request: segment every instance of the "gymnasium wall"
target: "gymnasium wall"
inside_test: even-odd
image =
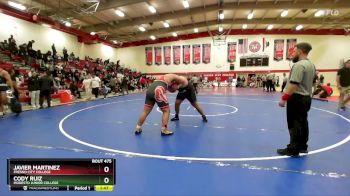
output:
[[[230,64],[227,60],[227,45],[221,46],[213,46],[212,38],[208,37],[206,38],[194,39],[151,45],[126,48],[117,49],[117,57],[127,65],[140,65],[142,71],[148,73],[167,73],[202,72],[215,72],[230,71]],[[272,70],[278,75],[282,76],[282,72],[290,69],[291,63],[286,60],[286,39],[291,39],[296,38],[298,42],[308,42],[312,44],[313,48],[309,56],[310,60],[312,61],[325,77],[325,82],[330,82],[334,85],[336,73],[334,69],[338,69],[342,59],[350,59],[350,53],[346,51],[350,48],[350,36],[330,35],[233,35],[227,37],[227,42],[238,42],[238,39],[248,38],[248,43],[255,41],[259,42],[262,46],[263,37],[269,43],[269,47],[267,47],[263,53],[261,48],[256,54],[265,55],[263,54],[269,55],[269,67],[240,67],[239,63],[239,59],[241,55],[237,53],[236,62],[232,63],[235,65],[235,70],[240,74],[249,71],[265,71]],[[181,45],[204,44],[206,43],[211,43],[211,64],[206,64],[202,63],[198,64],[192,64],[192,47],[191,50],[191,63],[186,65],[182,63],[182,56],[180,65],[176,65],[172,63],[169,65],[164,65],[164,62],[160,65],[154,65],[154,50],[153,53],[153,65],[146,65],[145,51],[145,47],[166,46]],[[280,61],[275,61],[273,58],[274,46],[274,39],[284,39],[284,60]],[[248,51],[247,55],[253,54]],[[162,56],[163,60],[164,61],[164,56]]]

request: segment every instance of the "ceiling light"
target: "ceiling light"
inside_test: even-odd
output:
[[[150,5],[148,8],[151,13],[156,13],[156,9],[152,6]]]
[[[247,24],[243,24],[242,27],[243,29],[247,29],[248,25]]]
[[[70,22],[67,22],[66,21],[65,26],[70,27],[71,27],[71,23]]]
[[[198,28],[194,28],[194,32],[197,33],[198,33],[199,29],[198,31]]]
[[[94,36],[96,33],[97,32],[90,32],[90,35]]]
[[[271,24],[269,25],[268,25],[267,29],[269,30],[273,29],[274,26]]]
[[[138,29],[142,32],[145,32],[147,30],[143,27],[141,25]]]
[[[303,29],[303,25],[298,25],[296,28],[296,30],[300,30]]]
[[[319,10],[313,15],[316,17],[320,17],[325,15],[325,11],[323,10]]]
[[[189,2],[187,0],[183,0],[183,4],[184,8],[189,8]]]
[[[254,16],[253,12],[252,12],[248,14],[247,19],[250,20],[254,17]]]
[[[220,32],[224,31],[223,30],[223,27],[220,26],[218,30]]]
[[[224,19],[224,14],[223,10],[220,10],[219,13],[219,19],[222,20]]]
[[[288,10],[283,10],[280,16],[282,17],[286,17],[288,14]]]
[[[152,36],[151,34],[150,39],[155,40],[156,38],[153,34]]]
[[[125,16],[124,12],[120,11],[121,10],[116,10],[115,13],[120,17],[124,17]]]
[[[173,37],[177,37],[178,36],[176,32],[174,32],[172,33]]]
[[[170,27],[169,23],[165,22],[164,21],[163,25],[165,28],[169,28]]]
[[[26,10],[26,7],[24,5],[10,1],[8,1],[8,3],[10,6],[23,11],[24,10]]]

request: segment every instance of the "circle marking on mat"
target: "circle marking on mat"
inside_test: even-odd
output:
[[[141,99],[132,99],[130,100],[118,101],[92,106],[78,110],[69,114],[63,118],[61,120],[59,124],[59,129],[62,134],[69,139],[80,144],[93,148],[123,155],[128,156],[151,158],[167,160],[190,161],[194,161],[217,162],[226,162],[249,161],[255,161],[272,160],[290,158],[289,156],[276,156],[254,157],[230,158],[217,158],[195,157],[187,157],[175,156],[157,155],[124,151],[109,148],[100,146],[83,141],[76,138],[70,135],[65,131],[63,127],[64,121],[75,114],[83,111],[92,109],[98,107],[107,105],[120,103],[134,101],[143,100]],[[336,143],[326,147],[314,150],[309,152],[308,155],[315,154],[330,150],[340,146],[350,141],[350,133],[346,138]],[[326,110],[314,107],[312,107],[313,109],[325,112],[331,114],[335,115],[350,123],[350,119],[347,118],[339,114]],[[253,100],[268,101],[272,100],[257,99]],[[301,156],[305,156],[302,153]]]

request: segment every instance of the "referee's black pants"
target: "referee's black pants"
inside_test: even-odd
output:
[[[297,152],[300,150],[306,150],[308,146],[307,144],[309,136],[308,117],[308,112],[311,106],[311,97],[293,93],[287,102],[287,120],[290,137],[290,142],[287,147],[290,152]]]

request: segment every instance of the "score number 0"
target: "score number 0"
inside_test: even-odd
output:
[[[103,169],[105,173],[108,173],[109,171],[109,167],[107,166],[105,166],[104,169]],[[107,184],[109,183],[109,178],[107,177],[104,178],[104,183]]]

